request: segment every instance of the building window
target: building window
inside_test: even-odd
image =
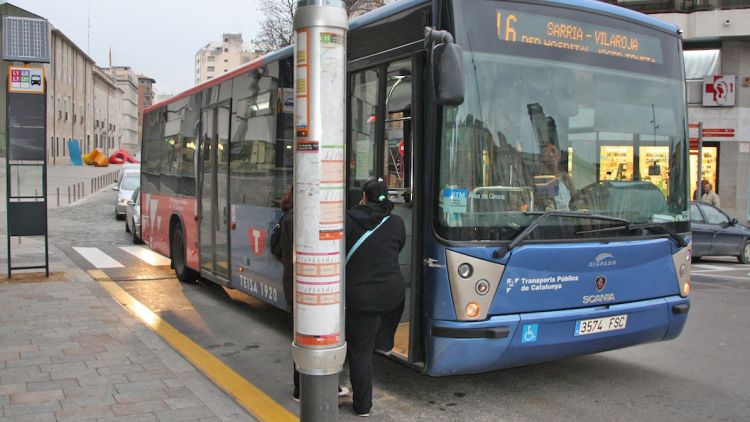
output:
[[[208,56],[207,59],[208,62],[214,62],[215,60],[215,56]]]
[[[213,66],[208,66],[207,69],[208,72],[213,72],[215,69],[215,67]]]
[[[208,75],[207,80],[213,79],[213,76],[209,76]]]
[[[224,59],[224,62],[227,63],[228,61],[228,59]]]
[[[224,52],[228,52],[228,48],[224,48]]]
[[[226,69],[224,69],[225,74],[228,70]]]

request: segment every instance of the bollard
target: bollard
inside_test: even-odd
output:
[[[60,207],[60,191],[58,186],[56,189],[57,203],[57,207]]]
[[[72,203],[71,202],[71,190],[70,186],[67,187],[68,195],[68,204]]]

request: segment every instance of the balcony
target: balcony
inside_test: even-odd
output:
[[[657,0],[653,1],[643,0],[603,0],[604,2],[617,5],[626,8],[648,14],[659,13],[688,13],[698,11],[704,11],[720,9],[733,9],[750,8],[750,0]]]

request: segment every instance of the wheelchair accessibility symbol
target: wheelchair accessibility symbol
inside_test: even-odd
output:
[[[533,342],[537,342],[538,324],[529,324],[522,326],[522,340],[521,338],[522,343]]]

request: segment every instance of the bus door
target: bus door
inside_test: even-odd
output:
[[[228,163],[229,151],[228,147],[230,114],[230,103],[226,102],[216,106],[202,109],[202,137],[199,166],[200,178],[198,197],[200,223],[199,236],[201,269],[221,278],[225,281],[229,279],[228,221]]]
[[[415,233],[418,228],[413,222],[416,217],[416,205],[413,193],[415,121],[413,115],[414,105],[418,104],[419,89],[412,82],[412,75],[417,74],[417,61],[411,57],[349,73],[349,142],[348,207],[356,205],[362,194],[362,187],[367,180],[374,177],[381,177],[389,188],[389,198],[395,205],[393,213],[403,218],[406,228],[406,242],[399,259],[406,289],[406,305],[396,337],[393,354],[412,362],[420,361],[421,351],[420,320],[421,298],[420,289],[416,287],[418,278],[415,274],[414,262],[421,262],[417,256],[418,250]]]

